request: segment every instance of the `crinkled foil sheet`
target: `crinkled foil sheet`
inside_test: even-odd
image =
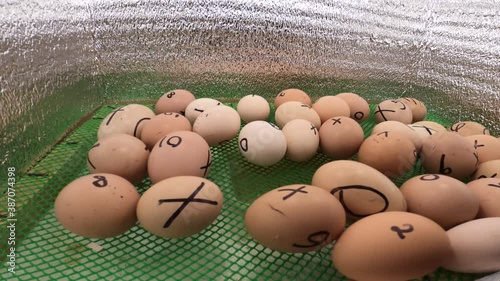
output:
[[[155,1],[109,0],[0,0],[0,138],[2,142],[0,161],[3,167],[15,162],[24,164],[34,156],[29,153],[31,146],[52,144],[61,132],[49,130],[60,120],[74,117],[73,123],[105,100],[107,95],[100,87],[100,76],[115,73],[151,72],[182,76],[187,81],[240,75],[240,81],[250,86],[257,81],[268,83],[270,87],[277,84],[272,77],[280,77],[279,84],[284,85],[300,77],[352,80],[352,89],[369,81],[399,82],[402,96],[413,86],[429,87],[437,93],[421,96],[428,106],[455,120],[475,120],[484,123],[495,135],[500,133],[500,0],[469,1],[434,0],[379,1],[357,0],[326,1],[204,0]],[[66,92],[57,94],[57,89],[72,86],[76,81],[85,81]],[[60,101],[60,105],[43,101],[52,97]],[[382,87],[378,98],[385,98]]]

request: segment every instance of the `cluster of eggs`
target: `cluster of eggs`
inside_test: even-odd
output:
[[[437,123],[424,120],[428,111],[424,104],[413,98],[382,101],[373,114],[377,123],[366,140],[361,124],[371,115],[368,101],[352,92],[318,98],[313,104],[308,94],[298,89],[288,89],[279,93],[274,100],[276,124],[267,122],[271,108],[267,100],[257,95],[248,95],[239,100],[236,110],[212,98],[197,98],[186,90],[174,90],[164,94],[155,104],[155,112],[143,105],[133,104],[118,108],[103,119],[97,134],[98,140],[88,153],[87,166],[91,174],[75,180],[62,190],[55,202],[55,213],[60,223],[72,232],[85,237],[105,238],[123,234],[138,222],[146,230],[161,237],[179,238],[197,234],[212,223],[221,212],[223,201],[222,193],[216,184],[206,179],[213,161],[210,147],[223,145],[237,136],[240,153],[251,163],[265,167],[274,165],[285,157],[297,162],[306,162],[320,151],[333,160],[317,169],[310,183],[282,186],[262,195],[252,203],[245,214],[245,224],[249,234],[261,244],[274,250],[293,253],[314,251],[336,241],[332,253],[332,261],[342,274],[357,280],[402,280],[420,277],[442,267],[461,272],[486,272],[500,269],[499,259],[492,257],[500,254],[499,247],[481,246],[493,241],[500,231],[500,140],[491,136],[485,127],[475,122],[459,122],[448,129]],[[410,179],[399,188],[390,180],[411,170],[419,156],[427,173]],[[149,176],[152,184],[141,196],[133,186]],[[354,223],[345,230],[346,220]],[[347,160],[357,154],[357,161]],[[471,248],[478,254],[470,256]],[[462,180],[473,179],[466,185]]]

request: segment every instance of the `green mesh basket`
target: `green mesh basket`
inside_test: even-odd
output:
[[[348,280],[332,266],[330,255],[332,245],[311,253],[299,254],[279,253],[260,245],[249,236],[244,225],[244,212],[259,195],[280,186],[299,183],[310,183],[316,169],[331,160],[319,153],[307,163],[295,163],[285,158],[277,164],[267,168],[259,167],[247,162],[239,151],[236,138],[223,145],[212,148],[213,165],[208,178],[221,188],[225,201],[222,212],[215,222],[199,234],[183,239],[166,239],[154,236],[137,225],[123,235],[108,239],[89,239],[77,236],[64,229],[55,218],[53,205],[58,192],[67,184],[77,178],[89,173],[86,167],[86,154],[96,140],[97,130],[103,118],[114,109],[125,103],[104,105],[80,122],[81,126],[72,131],[39,160],[28,172],[17,179],[16,188],[17,213],[16,232],[16,274],[2,271],[0,280],[304,280]],[[482,275],[460,274],[439,270],[422,280],[474,280]],[[413,170],[394,181],[399,186],[408,178],[423,172],[418,161]],[[371,130],[375,123],[372,117],[362,124],[366,136]],[[2,220],[0,228],[1,237],[8,237],[9,233],[5,225],[7,220]],[[137,188],[142,194],[151,184],[146,178]],[[430,115],[427,119],[450,125],[449,121]],[[6,253],[9,247],[4,238],[0,243],[2,253]],[[6,202],[2,202],[1,216],[7,217]],[[231,106],[236,107],[236,102],[221,99]],[[2,262],[7,263],[6,255],[2,255]],[[153,107],[153,102],[143,104]]]

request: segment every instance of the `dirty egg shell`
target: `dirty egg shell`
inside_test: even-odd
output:
[[[148,147],[150,149],[162,138],[166,135],[173,132],[178,131],[191,131],[192,129],[191,124],[188,119],[179,113],[167,112],[155,116],[145,123],[141,133],[140,138]]]
[[[405,124],[411,124],[413,117],[411,109],[401,102],[396,100],[386,100],[377,105],[374,113],[374,117],[376,122],[378,123],[391,120],[401,122]]]
[[[287,144],[287,150],[286,154],[290,160],[297,162],[303,162],[311,159],[316,153],[318,149],[319,145],[319,133],[317,128],[313,124],[306,120],[302,119],[296,119],[289,122],[283,127],[282,131],[285,136]]]
[[[140,140],[132,136],[124,134],[115,134],[95,143],[93,147],[89,151],[87,157],[87,167],[91,173],[108,173],[117,175],[122,177],[134,184],[136,184],[143,180],[147,175],[147,164],[150,153],[145,144]]]
[[[284,128],[285,124],[292,120],[297,119],[303,119],[307,120],[312,123],[319,128],[321,125],[321,120],[319,116],[316,111],[311,108],[310,106],[300,102],[294,101],[290,101],[285,103],[284,103],[276,110],[275,115],[276,124],[277,124],[279,128]]]
[[[476,218],[496,217],[500,217],[500,178],[481,178],[467,183],[468,188],[471,190],[479,202],[479,211]]]
[[[145,122],[149,120],[155,116],[155,113],[149,108],[143,105],[137,104],[131,104],[115,109],[104,118],[99,127],[97,135],[98,140],[101,140],[113,134],[127,134],[139,138]]]
[[[188,104],[185,110],[185,114],[186,118],[190,121],[191,124],[193,124],[198,116],[206,110],[212,107],[218,106],[222,104],[220,101],[210,98],[200,98],[195,100]]]
[[[322,188],[334,195],[339,199],[345,210],[347,215],[351,218],[357,219],[377,213],[391,211],[406,211],[407,209],[405,198],[396,185],[387,177],[375,169],[369,166],[359,162],[348,160],[340,160],[327,163],[323,165],[314,173],[311,184]]]
[[[274,105],[275,109],[279,108],[283,103],[291,101],[295,101],[303,103],[309,106],[312,106],[312,102],[311,99],[307,93],[299,89],[292,88],[281,91],[275,98],[274,103]]]
[[[153,148],[148,159],[148,174],[153,184],[165,179],[177,176],[193,176],[206,177],[209,173],[212,162],[212,155],[208,144],[203,138],[194,132],[186,131],[178,131],[167,135],[160,140]]]
[[[422,277],[436,270],[451,254],[450,242],[444,230],[437,224],[431,220],[419,215],[405,212],[388,212],[377,214],[361,219],[350,226],[336,242],[332,251],[332,263],[341,273],[354,280],[372,281],[393,281],[410,280]]]
[[[390,178],[394,178],[403,175],[413,168],[417,158],[417,152],[413,142],[402,133],[385,131],[377,134],[372,135],[365,140],[360,147],[358,153],[358,161],[374,168]]]
[[[188,104],[195,100],[195,96],[189,91],[182,89],[175,89],[166,93],[159,98],[155,104],[155,113],[158,114],[172,112],[178,113],[183,115],[185,114],[185,110]]]
[[[285,157],[287,147],[286,138],[282,131],[274,124],[264,121],[254,121],[245,125],[241,130],[238,137],[239,149],[242,154],[249,162],[259,166],[267,167],[275,164]]]
[[[148,231],[157,236],[168,238],[180,238],[194,235],[202,231],[215,221],[222,209],[223,205],[223,196],[221,191],[216,184],[204,178],[193,176],[179,176],[163,180],[150,187],[141,197],[137,206],[137,215],[140,225]]]
[[[268,119],[270,112],[270,107],[268,101],[263,97],[258,95],[252,94],[253,95],[248,95],[240,99],[237,105],[237,111],[243,121],[247,123],[254,121],[260,120],[264,121]]]
[[[385,131],[392,132],[397,132],[403,134],[412,141],[417,151],[420,151],[423,143],[423,139],[415,129],[406,124],[396,121],[385,121],[376,125],[371,131],[371,135],[378,134]]]
[[[317,113],[321,120],[321,124],[330,118],[337,116],[343,116],[350,117],[351,113],[349,105],[345,100],[339,97],[335,96],[323,96],[316,100],[316,101],[312,106],[313,110]]]
[[[495,272],[500,270],[500,245],[499,241],[500,233],[500,218],[486,218],[470,221],[455,227],[447,231],[447,234],[451,243],[452,253],[450,258],[446,259],[442,266],[444,268],[452,271],[466,273],[486,273]]]
[[[500,178],[500,160],[491,160],[493,161],[488,161],[483,163],[478,166],[476,171],[475,172],[472,176],[473,181],[474,180],[482,178]]]
[[[335,96],[341,98],[345,101],[346,101],[350,109],[350,117],[360,123],[364,121],[369,117],[370,113],[370,108],[368,102],[363,98],[361,96],[354,93],[340,93]]]
[[[448,130],[449,131],[457,133],[462,136],[465,137],[472,135],[476,135],[481,134],[486,135],[490,135],[490,133],[488,129],[483,125],[479,123],[475,122],[468,121],[466,122],[458,122],[452,125]]]
[[[496,160],[500,160],[500,140],[492,136],[488,135],[479,135],[470,135],[465,138],[470,141],[474,146],[476,148],[479,160],[479,164],[489,161]]]
[[[112,174],[104,173],[97,173],[81,177],[73,181],[63,188],[56,198],[54,206],[56,217],[63,227],[72,232],[78,235],[89,238],[109,238],[123,234],[135,225],[137,219],[135,210],[140,196],[134,186],[124,178]]]
[[[322,152],[332,159],[336,160],[343,159],[347,159],[353,156],[359,149],[364,140],[364,132],[360,124],[353,119],[346,117],[341,117],[337,116],[330,119],[323,123],[319,130],[320,142],[320,147]]]
[[[204,138],[210,146],[216,146],[232,139],[237,136],[241,125],[241,120],[237,111],[229,106],[222,105],[207,109],[201,114],[197,118],[193,125],[193,131]]]
[[[424,174],[412,178],[405,182],[400,188],[406,200],[409,212],[415,213],[426,217],[437,223],[446,230],[457,225],[471,220],[475,218],[479,209],[479,201],[471,190],[467,186],[466,184],[454,178],[443,175],[433,174]]]
[[[345,212],[337,199],[324,190],[315,186],[295,184],[280,187],[266,193],[254,201],[245,213],[245,224],[250,236],[263,245],[273,250],[292,253],[300,253],[313,251],[326,246],[339,237],[344,228],[346,220]]]

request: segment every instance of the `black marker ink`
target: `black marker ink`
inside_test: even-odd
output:
[[[172,147],[174,148],[178,146],[182,143],[182,138],[178,136],[173,136],[169,138],[166,143]]]
[[[410,224],[404,224],[402,225],[407,227],[407,229],[400,229],[400,228],[396,226],[392,226],[391,229],[391,230],[396,232],[401,240],[406,238],[404,234],[407,233],[413,232],[414,229],[412,225]]]
[[[365,217],[372,214],[386,211],[388,209],[389,203],[389,202],[386,196],[381,192],[371,187],[360,185],[353,185],[349,186],[343,186],[332,189],[330,192],[333,196],[335,193],[339,192],[339,200],[346,212],[354,216],[361,217]],[[363,215],[354,213],[347,205],[345,202],[343,194],[344,190],[350,190],[348,189],[353,189],[366,190],[374,193],[381,197],[384,201],[384,206],[380,211],[369,214]]]
[[[377,111],[374,112],[374,114],[380,113],[382,118],[386,121],[387,121],[387,119],[383,113],[384,112],[391,112],[395,113],[397,111],[393,110],[385,110],[387,109],[382,110],[379,105],[378,107],[377,105]]]
[[[429,175],[424,175],[420,177],[420,180],[427,181],[432,181],[436,180],[440,178],[440,176],[436,174],[433,174]]]
[[[322,230],[324,231],[320,231],[310,234],[307,239],[311,244],[306,245],[296,244],[294,242],[293,246],[299,248],[307,248],[319,246],[323,243],[327,241],[330,234],[328,231]]]
[[[445,159],[446,155],[444,154],[443,153],[441,157],[440,164],[439,173],[442,174],[447,175],[452,173],[452,169],[449,167],[445,167]]]
[[[100,188],[105,187],[109,184],[108,183],[107,180],[105,176],[93,176],[94,180],[95,178],[96,180],[92,182],[93,185]]]
[[[172,93],[171,91],[168,95],[167,93],[167,98],[169,98],[169,99],[173,97],[176,93],[172,91]]]
[[[306,194],[309,192],[302,190],[307,187],[306,186],[302,186],[297,189],[278,189],[278,192],[285,191],[291,191],[291,193],[283,197],[283,200],[287,200],[288,199],[297,193],[302,193]]]
[[[139,126],[141,122],[152,119],[148,117],[146,117],[141,119],[136,123],[133,134],[134,137],[138,137],[137,135],[137,131]]]
[[[123,107],[121,107],[117,109],[112,112],[112,114],[106,123],[106,126],[108,126],[112,119],[118,111],[124,111]]]
[[[242,138],[240,141],[240,146],[243,151],[246,152],[248,151],[248,142],[247,138]]]

